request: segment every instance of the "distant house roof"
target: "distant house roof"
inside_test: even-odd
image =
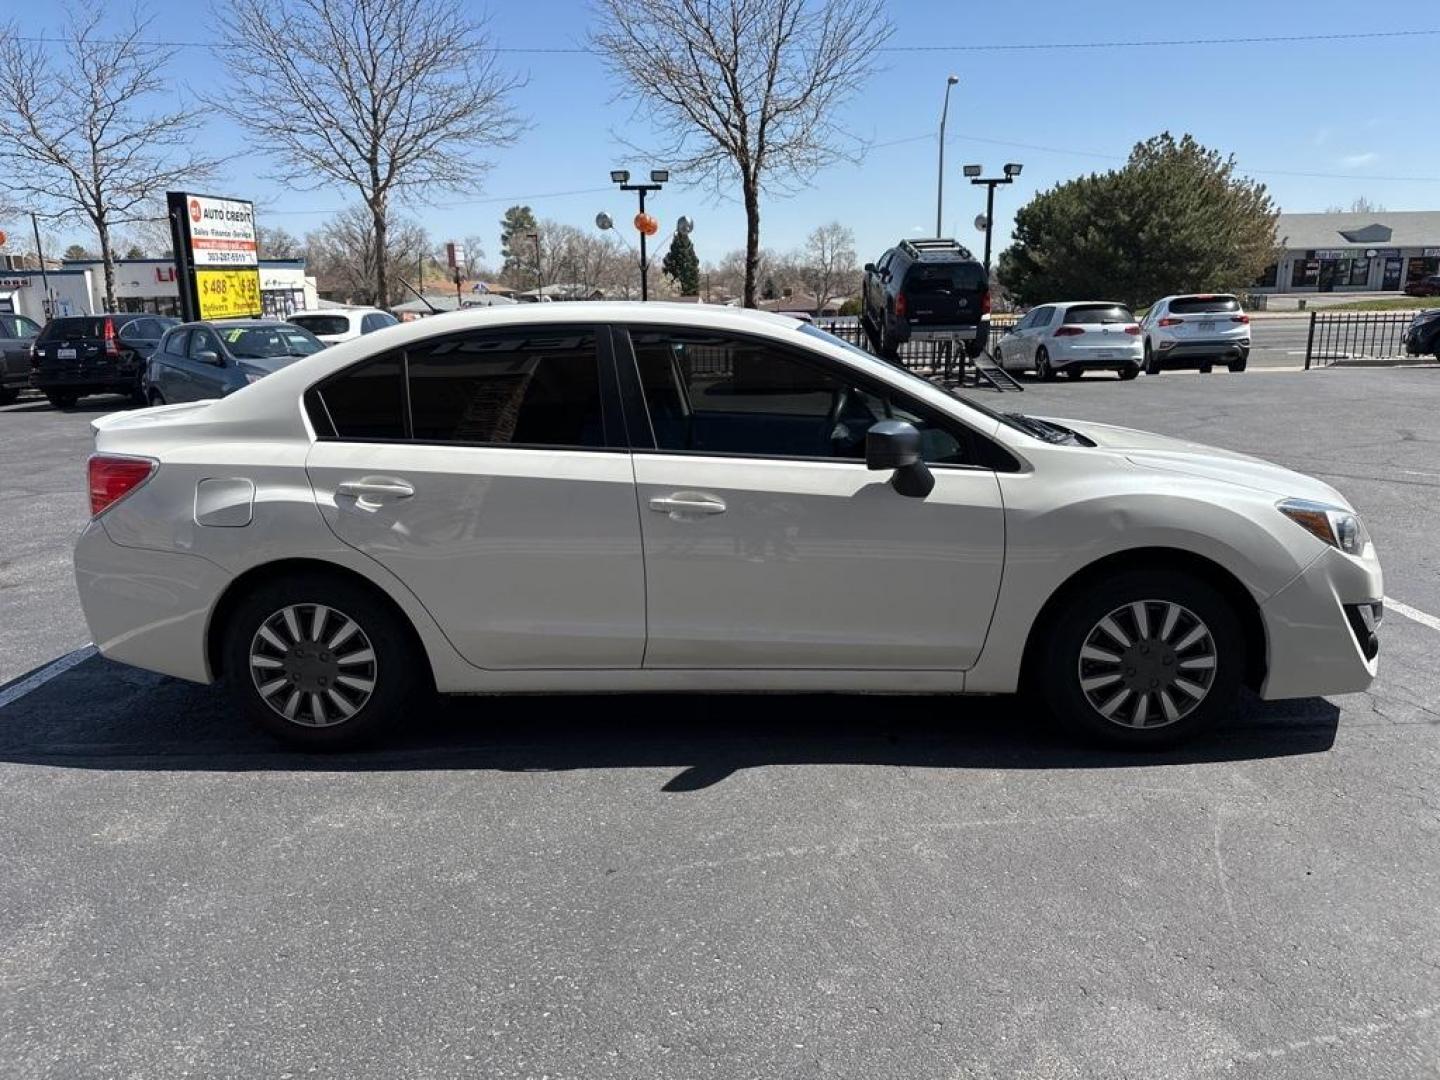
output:
[[[1378,211],[1362,213],[1312,213],[1279,215],[1275,233],[1282,246],[1288,249],[1321,249],[1351,246],[1417,247],[1440,246],[1440,211]]]
[[[460,303],[452,292],[448,294],[425,294],[424,300],[417,299],[394,305],[389,310],[393,313],[431,314],[436,310],[443,312],[454,311],[461,307],[465,308],[487,306],[512,305],[515,301],[507,297],[491,294],[465,294]]]

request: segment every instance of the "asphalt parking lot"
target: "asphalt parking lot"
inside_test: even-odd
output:
[[[26,675],[87,642],[69,574],[70,540],[86,518],[83,473],[90,419],[115,405],[97,398],[66,414],[30,401],[0,411],[0,1057],[2,1074],[29,1077],[959,1077],[1433,1077],[1440,1073],[1440,625],[1424,621],[1440,612],[1440,369],[1399,368],[1087,379],[981,396],[992,407],[1129,424],[1255,453],[1326,479],[1353,499],[1381,550],[1389,598],[1380,677],[1367,694],[1266,704],[1252,701],[1219,737],[1181,752],[1141,757],[1074,748],[1013,699],[657,697],[474,699],[416,708],[410,728],[387,750],[325,759],[288,753],[237,723],[223,694],[86,657],[42,684]]]

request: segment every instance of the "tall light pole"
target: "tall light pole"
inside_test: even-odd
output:
[[[629,184],[630,174],[628,170],[611,170],[610,179],[619,185],[620,191],[634,191],[638,193],[640,216],[645,213],[646,196],[648,192],[660,190],[665,182],[669,180],[669,170],[655,169],[650,172],[651,184]],[[641,301],[648,300],[648,263],[646,241],[646,233],[642,230],[638,230],[640,235],[639,250],[641,277]]]
[[[993,211],[995,188],[1001,184],[1010,184],[1021,174],[1023,166],[1019,163],[1011,163],[1004,165],[1002,177],[986,178],[981,176],[984,168],[980,165],[965,165],[962,172],[975,185],[983,185],[987,187],[987,196],[984,259],[984,265],[988,276],[990,270],[993,232]]]
[[[945,129],[948,112],[948,104],[951,88],[959,82],[958,76],[951,74],[947,79],[939,131],[938,167],[937,180],[937,208],[935,238],[939,239],[942,235],[943,191],[945,140]]]

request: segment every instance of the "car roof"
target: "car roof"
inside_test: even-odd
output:
[[[301,315],[339,315],[359,313],[370,313],[375,312],[387,314],[383,309],[371,306],[361,305],[341,305],[327,308],[307,309],[300,309],[293,312],[286,318]]]
[[[1069,301],[1055,302],[1048,306],[1064,309],[1080,306],[1117,306],[1129,309],[1129,305],[1119,301],[1107,300],[1075,300]]]
[[[172,329],[202,327],[245,328],[277,328],[287,325],[284,320],[270,319],[236,318],[237,319],[200,320],[184,323]]]

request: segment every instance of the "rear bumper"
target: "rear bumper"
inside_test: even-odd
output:
[[[1309,566],[1300,576],[1260,606],[1267,637],[1267,673],[1260,691],[1261,698],[1274,699],[1357,692],[1367,688],[1376,675],[1378,656],[1366,656],[1367,642],[1362,641],[1346,608],[1376,603],[1383,599],[1383,578],[1372,546],[1364,559],[1354,559],[1331,549]]]
[[[895,339],[901,343],[912,341],[943,341],[986,342],[989,336],[989,325],[987,321],[976,324],[960,324],[942,325],[926,324],[914,325],[907,320],[897,320],[895,327]]]
[[[1065,370],[1071,368],[1081,368],[1087,370],[1123,370],[1139,366],[1143,361],[1143,351],[1138,347],[1124,354],[1105,358],[1085,356],[1084,352],[1052,354],[1050,360],[1052,367],[1058,370]]]
[[[1200,361],[1211,360],[1238,360],[1248,355],[1251,339],[1246,338],[1190,340],[1157,340],[1153,347],[1155,357],[1165,363],[1180,360]]]
[[[199,556],[119,546],[110,539],[101,520],[92,520],[79,538],[74,555],[76,581],[82,609],[96,646],[106,658],[199,683],[211,682],[206,645],[209,615],[231,577],[218,566]]]
[[[37,390],[56,389],[83,389],[134,388],[139,386],[144,367],[141,363],[127,365],[44,367],[31,369],[29,385]]]

